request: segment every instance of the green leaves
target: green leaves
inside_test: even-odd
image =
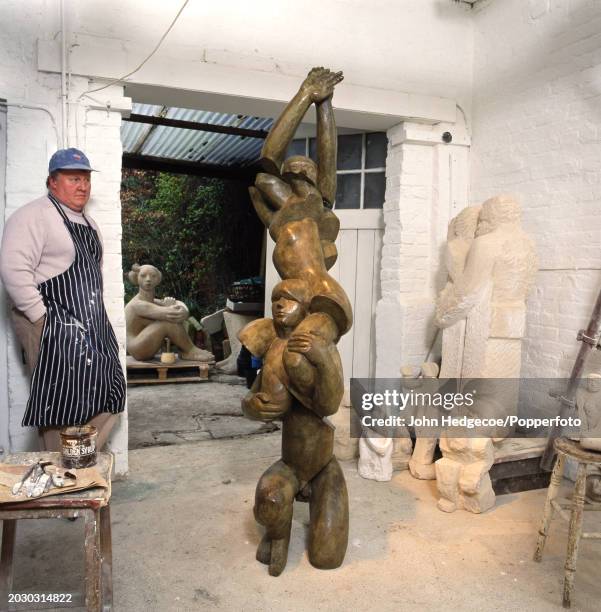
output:
[[[252,209],[245,185],[231,181],[136,170],[124,170],[122,183],[123,267],[126,274],[134,263],[151,264],[162,270],[163,280],[157,291],[158,296],[172,296],[185,302],[192,315],[199,318],[224,306],[227,287],[235,280],[244,277],[259,274],[262,229]],[[137,288],[126,280],[126,302],[137,293]]]

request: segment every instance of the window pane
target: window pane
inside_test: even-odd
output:
[[[361,178],[360,174],[345,174],[337,176],[337,189],[335,205],[335,209],[358,209],[360,206],[360,198]]]
[[[365,173],[365,180],[364,207],[372,209],[383,208],[385,189],[385,172],[379,172],[377,173]]]
[[[309,141],[309,157],[316,162],[318,162],[317,161],[316,138],[310,138]]]
[[[294,139],[289,145],[286,157],[289,157],[299,155],[306,156],[306,139],[302,139]]]
[[[366,135],[366,168],[374,168],[385,167],[387,148],[387,138],[385,133],[381,132],[374,133],[370,133]]]
[[[344,135],[338,136],[338,151],[337,166],[338,170],[346,170],[361,169],[361,163],[362,139],[362,134],[354,134],[352,135]]]

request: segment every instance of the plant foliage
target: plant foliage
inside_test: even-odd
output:
[[[245,185],[238,182],[137,170],[124,170],[122,186],[123,234],[123,268],[126,273],[134,263],[155,265],[163,274],[163,280],[157,291],[160,296],[172,296],[186,303],[192,315],[198,318],[224,306],[227,289],[234,280],[259,273],[262,230],[250,203]],[[126,302],[134,296],[138,289],[126,279]]]

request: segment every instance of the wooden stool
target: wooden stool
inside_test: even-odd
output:
[[[534,560],[540,563],[554,510],[569,523],[568,541],[563,594],[563,607],[569,608],[571,603],[579,544],[580,539],[601,539],[601,533],[582,533],[583,515],[583,510],[601,510],[601,504],[585,503],[585,494],[587,471],[587,465],[592,464],[601,465],[601,453],[581,448],[579,443],[565,438],[559,438],[553,443],[558,454],[555,466],[553,470],[542,517]],[[572,500],[562,499],[556,499],[562,480],[566,456],[578,462],[577,478],[574,487]],[[565,511],[571,506],[570,515]]]
[[[109,484],[108,489],[97,488],[35,499],[30,501],[0,505],[0,518],[3,522],[0,568],[0,609],[8,609],[8,595],[12,589],[13,570],[12,565],[16,531],[16,521],[21,519],[56,518],[74,518],[83,516],[85,523],[85,605],[88,612],[108,611],[112,609],[112,553],[110,511],[110,499],[111,493],[110,482],[113,460],[112,453],[98,453],[98,460],[95,467]],[[60,466],[60,453],[42,452],[38,453],[17,453],[10,455],[5,459],[5,463],[22,464],[29,460],[48,460]],[[35,609],[65,607],[65,603],[46,602],[35,605]],[[81,598],[74,597],[70,607],[82,605]],[[26,607],[15,605],[14,609],[25,609]],[[26,609],[33,609],[31,601]],[[44,593],[50,593],[51,589],[46,588]]]

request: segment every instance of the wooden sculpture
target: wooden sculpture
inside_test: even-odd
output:
[[[331,210],[336,192],[336,161],[337,137],[331,100],[334,88],[342,79],[342,75],[323,68],[313,68],[271,129],[263,147],[261,163],[265,171],[258,174],[250,193],[255,208],[276,244],[273,257],[275,267],[282,279],[272,291],[272,318],[263,318],[252,322],[240,332],[240,339],[253,355],[263,357],[263,366],[252,388],[241,403],[246,417],[267,421],[282,419],[282,457],[263,474],[257,486],[254,510],[255,518],[266,530],[257,550],[257,560],[268,565],[271,576],[278,576],[286,566],[294,499],[310,503],[309,560],[316,567],[323,569],[337,568],[343,562],[348,540],[348,495],[342,470],[333,454],[334,430],[326,418],[338,410],[344,390],[342,367],[336,343],[352,326],[351,306],[343,289],[327,272],[335,262],[337,254],[334,242],[339,231],[339,221]],[[307,157],[297,156],[284,160],[285,153],[301,120],[313,102],[316,106],[318,165]]]

